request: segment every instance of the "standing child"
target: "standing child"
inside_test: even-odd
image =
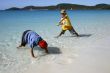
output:
[[[69,30],[72,35],[76,34],[74,35],[79,36],[77,32],[75,30],[71,24],[70,20],[65,10],[61,10],[61,13],[62,17],[60,23],[59,21],[59,25],[61,25],[62,29],[61,33],[57,36],[57,38],[61,36],[61,35],[65,33],[66,30]]]
[[[21,45],[18,47],[17,48],[24,46],[24,48],[27,43],[31,48],[31,53],[32,57],[36,58],[35,57],[33,52],[33,48],[38,45],[40,46],[38,47],[42,47],[40,48],[45,49],[45,52],[48,53],[47,45],[48,47],[48,45],[45,40],[42,39],[41,36],[40,36],[35,32],[31,30],[27,30],[23,32],[22,36]]]

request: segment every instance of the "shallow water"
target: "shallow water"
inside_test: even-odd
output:
[[[67,11],[72,23],[74,27],[80,35],[82,35],[83,36],[78,39],[75,37],[71,37],[70,33],[68,31],[65,35],[58,39],[54,38],[57,34],[58,35],[61,30],[60,27],[56,26],[58,23],[61,17],[59,11],[54,11],[40,10],[36,10],[34,11],[0,11],[0,73],[21,73],[26,69],[28,65],[35,63],[41,64],[44,61],[48,63],[67,64],[71,64],[75,59],[78,55],[78,53],[79,53],[77,48],[87,46],[88,48],[87,44],[94,43],[98,44],[99,45],[104,43],[98,43],[101,42],[110,42],[106,40],[110,38],[105,35],[110,35],[110,28],[109,30],[110,24],[110,11],[108,10],[85,10],[84,11],[80,10]],[[29,47],[19,49],[19,50],[16,48],[20,43],[22,32],[28,29],[33,30],[37,32],[40,35],[48,42],[50,49],[51,54],[47,55],[43,53],[45,52],[42,50],[43,51],[36,50],[33,52],[39,57],[35,60],[31,57]],[[108,44],[104,44],[105,46],[109,46]],[[97,41],[93,42],[95,41],[93,40],[99,40]],[[77,46],[80,44],[82,46]],[[85,41],[88,40],[89,42]],[[82,43],[85,42],[86,44]],[[88,36],[89,34],[90,36],[90,37]]]

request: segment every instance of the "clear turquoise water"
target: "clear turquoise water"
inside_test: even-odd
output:
[[[6,39],[6,35],[8,36],[9,33],[9,36],[14,35],[14,34],[23,32],[25,30],[29,29],[34,30],[38,33],[42,35],[41,31],[42,32],[43,32],[47,34],[52,33],[49,35],[54,36],[56,36],[60,31],[60,27],[57,27],[56,24],[58,24],[59,21],[61,16],[60,13],[60,11],[54,11],[56,10],[51,11],[45,10],[37,10],[33,11],[0,11],[0,31],[1,35],[0,38],[4,38],[2,39],[3,41],[5,37]],[[84,31],[92,28],[97,29],[97,27],[102,26],[106,28],[106,25],[110,25],[110,11],[108,10],[82,10],[84,11],[80,10],[70,10],[72,11],[67,11],[71,21],[74,27],[77,31],[81,33],[86,32]],[[48,35],[45,36],[48,37]]]
[[[11,30],[13,31],[14,30],[18,31],[16,30],[20,30],[22,31],[26,29],[31,29],[36,30],[34,29],[41,30],[41,28],[46,29],[46,30],[49,29],[53,31],[55,31],[57,29],[56,25],[59,21],[61,16],[60,15],[59,11],[50,11],[44,10],[46,11],[42,10],[37,10],[35,11],[0,11],[0,30],[1,32],[9,30],[11,31]],[[79,28],[80,26],[91,25],[89,26],[96,25],[109,25],[110,13],[110,11],[108,10],[88,10],[90,11],[84,10],[85,11],[77,10],[79,11],[75,10],[77,11],[67,11],[72,23],[73,24],[75,28]]]
[[[57,35],[60,31],[61,30],[60,27],[56,26],[56,23],[57,25],[59,21],[61,16],[60,15],[60,11],[54,11],[56,10],[51,11],[45,10],[37,10],[33,11],[0,11],[0,73],[13,73],[14,69],[18,71],[14,73],[16,73],[19,72],[22,67],[29,64],[30,62],[30,58],[22,54],[26,54],[27,50],[26,53],[24,50],[23,52],[21,51],[16,50],[16,46],[17,46],[21,39],[22,38],[20,38],[23,31],[29,29],[34,30],[44,38],[48,41],[48,39],[52,38]],[[96,31],[99,32],[98,34],[102,33],[100,32],[106,33],[104,32],[109,32],[110,22],[110,11],[108,10],[74,10],[70,10],[72,11],[67,11],[71,21],[74,27],[78,32],[78,33],[85,34],[85,33],[94,34],[94,35],[97,34]],[[12,69],[13,65],[15,67]]]

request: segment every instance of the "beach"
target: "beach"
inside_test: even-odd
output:
[[[56,26],[60,19],[60,15],[59,11],[53,10],[54,11],[38,10],[36,11],[0,11],[0,73],[32,73],[36,72],[37,73],[45,73],[43,72],[50,73],[100,73],[110,73],[110,47],[109,42],[110,44],[110,20],[109,22],[110,16],[110,11],[108,10],[83,10],[85,11],[79,10],[74,11],[76,10],[67,11],[70,18],[73,26],[80,36],[79,37],[73,36],[67,31],[64,35],[58,38],[53,38],[56,36],[60,33],[61,29],[60,27]],[[33,58],[31,57],[30,48],[27,46],[24,48],[17,49],[16,47],[20,44],[21,38],[21,36],[24,30],[28,30],[27,29],[33,30],[39,34],[44,39],[48,42],[48,46],[49,54],[46,54],[43,50],[38,47],[34,47],[34,53],[37,58]]]

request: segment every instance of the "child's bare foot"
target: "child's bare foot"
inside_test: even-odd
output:
[[[19,49],[20,47],[24,47],[20,45],[21,46],[16,47]]]
[[[19,49],[19,47],[15,47],[18,49]]]
[[[17,48],[19,49],[21,47],[18,46]]]

